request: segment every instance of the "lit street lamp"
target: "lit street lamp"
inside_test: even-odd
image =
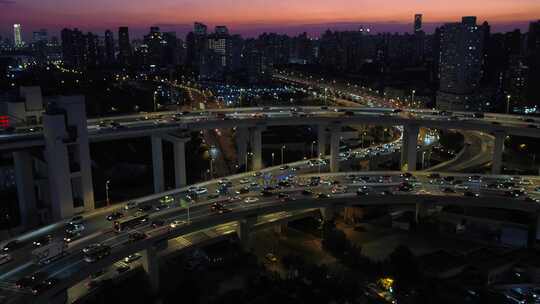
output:
[[[284,151],[286,147],[284,144],[281,148],[281,165],[285,164],[284,163]]]
[[[210,166],[210,177],[212,180],[213,176],[213,163],[218,154],[218,150],[215,146],[211,146],[209,150]]]
[[[274,152],[271,153],[272,161],[271,165],[274,166],[274,162],[275,154]]]
[[[511,95],[509,95],[511,94],[507,95],[506,113],[507,114],[511,113],[510,112],[510,105]]]
[[[312,141],[311,146],[311,152],[310,157],[313,158],[314,156],[314,146],[316,142],[317,141]]]
[[[412,90],[411,99],[411,105],[414,105],[414,99],[416,91],[414,89]]]
[[[252,152],[248,152],[247,154],[246,152],[245,163],[245,172],[248,172],[248,161],[249,157],[253,155],[253,153]]]

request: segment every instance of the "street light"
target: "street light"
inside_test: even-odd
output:
[[[414,105],[414,97],[416,92],[413,88],[412,92],[411,101],[411,105]]]
[[[106,194],[106,201],[108,207],[110,204],[109,192],[110,188],[110,180],[106,180],[105,186]]]
[[[245,163],[245,172],[248,172],[248,160],[249,156],[252,156],[253,154],[252,152],[248,152],[247,154],[246,152]]]
[[[281,148],[281,165],[283,165],[284,161],[284,151],[286,147],[284,144]]]
[[[312,141],[311,146],[311,152],[310,157],[313,158],[314,156],[314,146],[316,142],[317,141]]]
[[[274,152],[271,153],[272,161],[272,166],[274,166],[274,162],[275,154]]]
[[[211,146],[209,150],[210,166],[210,177],[212,180],[213,176],[213,163],[215,158],[216,158],[218,154],[218,150],[215,146]]]
[[[507,99],[506,110],[506,114],[509,114],[510,110],[510,105],[511,95],[509,95],[511,94],[507,95]]]
[[[153,99],[153,108],[155,113],[157,110],[156,104],[157,102],[157,93],[159,92],[155,91],[154,90]]]

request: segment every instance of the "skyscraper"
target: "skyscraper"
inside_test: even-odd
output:
[[[208,34],[207,33],[207,26],[205,24],[197,22],[195,22],[194,25],[194,31],[195,35],[200,35],[200,36]]]
[[[34,31],[32,37],[32,42],[34,43],[43,42],[47,42],[48,38],[48,34],[46,29],[41,29],[37,31]]]
[[[440,83],[439,90],[437,94],[437,106],[442,109],[459,110],[470,110],[478,107],[477,100],[477,95],[482,74],[482,52],[483,33],[476,23],[476,17],[463,17],[461,23],[451,23],[443,25],[440,30],[440,50],[439,65]]]
[[[106,30],[105,33],[105,61],[109,64],[113,63],[115,60],[114,38],[113,34],[110,30]]]
[[[130,61],[132,52],[129,34],[129,30],[128,27],[119,27],[118,44],[119,42],[119,52],[118,59],[121,64],[128,64]]]
[[[418,32],[422,31],[422,14],[416,14],[414,18],[414,33],[418,33]]]
[[[22,31],[21,26],[20,24],[15,24],[13,25],[14,35],[14,47],[17,48],[23,47],[23,44],[21,32]]]

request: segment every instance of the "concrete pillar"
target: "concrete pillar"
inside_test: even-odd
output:
[[[427,216],[427,213],[428,209],[426,205],[426,203],[420,202],[418,202],[417,204],[416,202],[415,219],[416,223],[419,223],[421,219]]]
[[[72,186],[71,172],[67,146],[66,141],[68,137],[66,130],[64,114],[45,114],[43,117],[45,148],[44,154],[47,164],[47,177],[48,175],[52,220],[59,220],[71,217],[74,213],[74,208]]]
[[[238,221],[237,230],[237,235],[243,247],[246,248],[249,246],[250,234],[251,229],[257,221],[257,217],[248,217]]]
[[[81,123],[79,123],[78,132],[79,133],[78,142],[79,143],[78,148],[80,166],[81,180],[81,187],[85,211],[91,211],[95,209],[95,205],[92,174],[91,159],[86,119],[83,119]],[[86,117],[86,114],[83,116]]]
[[[419,130],[419,126],[415,125],[408,125],[404,127],[403,139],[401,153],[401,167],[402,171],[416,171],[417,155],[417,150]]]
[[[186,186],[187,184],[186,162],[185,145],[189,139],[179,139],[173,142],[174,156],[175,187],[180,188]]]
[[[540,215],[538,214],[534,214],[530,216],[528,231],[527,247],[531,249],[535,249],[536,243],[540,236]]]
[[[162,142],[162,138],[153,134],[151,137],[152,153],[153,172],[154,190],[155,193],[159,193],[164,191],[164,178],[163,163]]]
[[[21,224],[26,227],[35,223],[37,219],[36,196],[34,185],[33,162],[32,157],[28,151],[15,151],[13,155],[15,174],[17,189],[18,201],[21,219]]]
[[[252,158],[252,168],[255,172],[262,169],[262,134],[263,128],[259,127],[255,127],[255,128],[250,129],[251,135],[251,152],[253,153]]]
[[[502,165],[502,160],[504,149],[504,143],[506,136],[507,135],[503,132],[498,132],[494,134],[495,136],[495,141],[493,149],[492,171],[492,174],[499,174],[501,173]]]
[[[335,219],[336,215],[336,210],[334,207],[330,206],[328,207],[320,208],[321,216],[324,221],[331,221]]]
[[[330,172],[339,172],[339,155],[340,131],[340,127],[334,127],[336,128],[332,128],[330,138],[331,136],[330,145]]]
[[[326,125],[318,125],[317,128],[317,138],[318,136],[317,142],[318,146],[317,153],[317,157],[323,156],[326,155],[326,140],[327,134],[326,129]]]
[[[246,161],[247,151],[249,139],[249,133],[248,129],[244,128],[237,128],[236,130],[235,137],[237,148],[238,165],[241,167],[246,165]]]
[[[288,227],[288,223],[284,222],[286,223],[281,223],[273,227],[275,232],[280,235],[285,235],[287,233]]]
[[[142,252],[142,266],[147,275],[148,275],[151,287],[154,292],[159,290],[159,263],[157,255],[157,251],[155,247],[152,246]]]

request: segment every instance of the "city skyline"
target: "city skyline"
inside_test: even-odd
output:
[[[361,26],[371,27],[376,32],[411,32],[414,13],[423,13],[426,32],[432,32],[435,27],[447,22],[458,22],[462,16],[471,15],[478,16],[479,22],[487,21],[492,24],[494,31],[505,31],[517,28],[526,30],[529,22],[537,19],[540,14],[540,3],[532,0],[522,0],[519,6],[503,1],[478,1],[471,3],[459,0],[460,6],[454,2],[450,5],[437,1],[427,4],[420,1],[410,1],[405,4],[394,1],[387,1],[382,4],[372,0],[357,2],[341,0],[331,5],[322,1],[311,2],[308,7],[304,1],[297,1],[291,4],[281,0],[274,1],[271,7],[265,7],[265,1],[238,1],[232,5],[224,5],[212,0],[193,2],[185,1],[159,0],[151,3],[118,1],[107,3],[107,10],[103,11],[100,7],[105,7],[101,0],[90,3],[73,3],[63,0],[52,0],[37,7],[28,0],[0,1],[0,7],[5,14],[0,20],[0,35],[8,36],[9,30],[15,22],[23,25],[23,38],[27,40],[31,32],[45,27],[55,34],[64,27],[78,27],[85,31],[99,32],[125,25],[129,26],[135,38],[142,36],[150,26],[157,25],[168,31],[176,31],[182,36],[190,30],[194,21],[200,21],[211,25],[226,24],[234,32],[249,37],[264,32],[273,32],[294,34],[306,31],[312,36],[316,36],[327,29],[344,30],[354,30]],[[57,11],[57,7],[63,7],[62,14]]]

